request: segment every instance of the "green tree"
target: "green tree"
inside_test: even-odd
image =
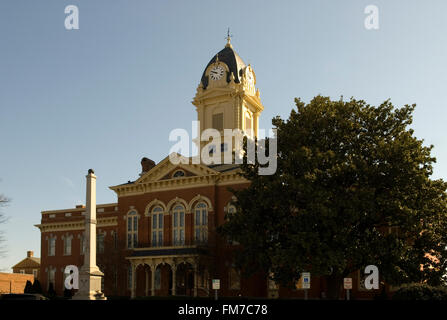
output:
[[[391,284],[426,281],[434,285],[440,284],[446,265],[447,225],[446,182],[430,179],[435,158],[431,156],[432,146],[424,146],[423,141],[416,138],[410,128],[415,105],[406,105],[398,110],[387,100],[377,107],[371,106],[362,100],[332,101],[328,97],[316,96],[308,105],[296,98],[297,111],[293,109],[287,121],[277,117],[271,122],[277,129],[278,168],[275,174],[263,176],[258,174],[259,163],[242,165],[243,176],[252,182],[247,189],[235,191],[237,214],[226,217],[226,223],[219,229],[222,234],[239,242],[241,246],[234,257],[246,275],[261,270],[271,273],[274,280],[283,285],[291,285],[299,279],[301,272],[308,271],[314,276],[325,276],[328,286],[328,298],[338,298],[343,277],[370,264],[378,266],[382,279]],[[427,257],[427,252],[437,259],[436,264]],[[267,148],[271,140],[267,138]]]

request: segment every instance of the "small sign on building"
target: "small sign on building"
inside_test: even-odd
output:
[[[220,279],[213,279],[212,282],[212,289],[215,290],[220,290]]]
[[[344,278],[344,289],[347,290],[351,290],[352,288],[352,278]]]
[[[311,280],[310,279],[310,274],[309,272],[305,272],[301,274],[302,282],[302,288],[305,289],[310,289]]]

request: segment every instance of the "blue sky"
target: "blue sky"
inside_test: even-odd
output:
[[[192,120],[196,119],[195,108],[191,103],[204,68],[210,59],[224,47],[227,27],[231,28],[233,46],[245,62],[253,66],[265,108],[260,121],[260,128],[271,128],[271,119],[277,115],[287,117],[297,96],[307,102],[318,93],[334,98],[354,96],[376,106],[389,97],[396,106],[417,103],[413,126],[416,136],[435,146],[433,153],[438,159],[434,173],[435,178],[447,178],[447,143],[444,138],[446,114],[447,52],[445,18],[447,1],[371,1],[356,0],[348,1],[231,1],[144,1],[140,0],[100,1],[51,0],[40,1],[6,0],[0,2],[0,192],[13,199],[9,206],[2,211],[11,218],[1,229],[6,231],[8,256],[0,261],[0,269],[10,272],[10,267],[25,257],[27,249],[40,256],[40,232],[34,225],[39,223],[41,210],[69,208],[85,201],[85,176],[89,168],[94,168],[97,175],[98,203],[116,202],[115,194],[107,187],[138,178],[142,156],[161,161],[174,143],[167,140],[173,128],[190,128]],[[68,31],[64,26],[64,7],[71,4],[79,7],[80,29]],[[364,8],[371,3],[379,8],[379,30],[366,30]]]

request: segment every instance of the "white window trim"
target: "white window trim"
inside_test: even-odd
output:
[[[105,249],[105,242],[106,232],[101,232],[101,230],[100,229],[96,236],[97,237],[96,241],[97,247],[97,253],[101,254],[104,253]],[[102,237],[103,241],[102,246],[102,251],[99,249],[100,247],[98,239],[100,237]]]
[[[50,237],[46,237],[47,243],[47,256],[55,256],[56,254],[56,244],[57,236],[53,235],[48,236]],[[51,253],[51,246],[50,244],[53,239],[54,241],[54,251],[52,255]]]
[[[208,206],[205,201],[200,201],[195,205],[194,209],[194,213],[193,217],[194,221],[194,239],[195,243],[197,241],[202,243],[206,243],[208,240]],[[203,209],[207,210],[206,211],[206,224],[203,224]],[[197,218],[197,210],[199,210],[199,225],[196,224]],[[197,239],[196,234],[198,229],[200,234],[200,239]],[[198,208],[198,206],[203,204],[205,206],[202,208]]]
[[[134,234],[136,234],[136,239],[137,245],[138,247],[139,237],[138,232],[140,215],[139,215],[137,210],[133,208],[133,205],[131,208],[128,212],[124,217],[126,221],[126,248],[129,249],[133,249],[135,248],[134,243]],[[136,217],[137,221],[137,226],[136,230],[133,230],[133,218],[132,221],[131,231],[129,231],[129,217]],[[129,232],[132,236],[131,246],[129,246],[129,240],[128,242]],[[135,212],[134,213],[134,214],[131,213]]]
[[[165,212],[162,206],[160,205],[155,205],[152,209],[150,216],[151,226],[151,234],[150,232],[151,246],[154,247],[160,247],[164,245],[164,218]],[[161,229],[159,226],[159,220],[161,214],[161,216],[163,220]],[[160,230],[162,233],[162,241],[160,245],[159,241],[159,234]],[[154,226],[154,215],[158,216],[157,217],[156,226]],[[153,237],[153,233],[156,232],[156,240],[154,244]],[[160,208],[162,210],[156,212],[154,211],[156,208]]]
[[[67,234],[62,236],[63,244],[63,255],[66,256],[71,256],[72,254],[72,244],[73,235],[72,235]],[[69,254],[66,250],[67,250],[66,241],[69,240],[70,242],[70,250]]]
[[[177,203],[173,205],[171,216],[172,214],[172,245],[176,246],[180,246],[185,244],[186,239],[185,238],[185,234],[186,214],[186,209],[184,205],[180,203]],[[178,223],[176,228],[174,225],[174,218],[176,211],[178,214]],[[180,220],[181,218],[180,212],[183,212],[183,226],[181,226]],[[175,242],[175,239],[174,234],[176,230],[177,232],[177,242]],[[181,230],[183,230],[183,241],[181,241],[181,236],[180,238]],[[184,209],[182,210],[177,210],[175,209],[179,206],[180,206]]]

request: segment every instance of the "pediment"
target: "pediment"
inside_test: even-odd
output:
[[[176,164],[172,163],[169,156],[167,157],[154,167],[150,170],[141,176],[135,183],[139,184],[171,179],[177,179],[186,178],[194,176],[203,176],[214,175],[218,174],[218,172],[202,164],[195,164],[191,163],[191,158],[187,158],[180,155],[176,155],[185,161],[188,160],[188,163],[182,163]],[[182,177],[175,178],[171,176],[179,170],[183,171],[186,174]]]

